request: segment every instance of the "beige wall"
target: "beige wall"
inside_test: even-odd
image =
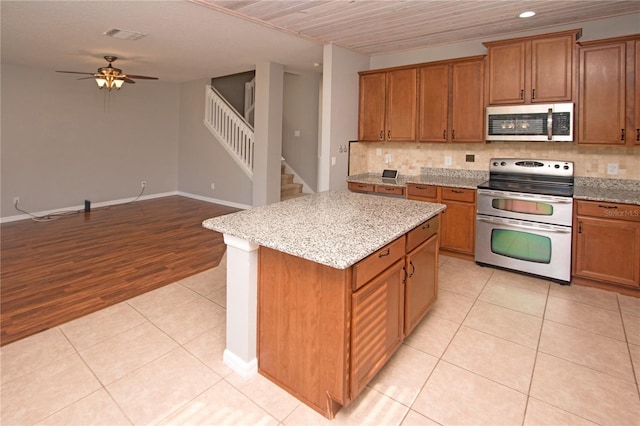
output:
[[[572,143],[508,143],[462,144],[410,143],[386,142],[357,142],[350,145],[350,175],[371,172],[377,173],[386,168],[398,170],[403,175],[420,175],[420,167],[448,168],[487,171],[490,159],[496,157],[515,157],[562,160],[575,162],[575,176],[594,177],[603,177],[640,180],[640,148],[598,147],[579,147]],[[619,174],[615,176],[606,174],[608,163],[619,163]],[[465,154],[475,154],[475,162],[465,162]],[[452,156],[452,166],[445,166],[445,156]],[[391,154],[392,162],[385,164],[385,154]],[[381,155],[377,156],[378,148]]]

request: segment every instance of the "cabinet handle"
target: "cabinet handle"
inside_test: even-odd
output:
[[[523,100],[524,98],[524,89],[521,89],[520,92],[520,99]]]
[[[388,130],[387,140],[391,140],[391,130]]]
[[[386,251],[379,254],[379,258],[385,257],[389,255],[390,255],[390,250],[388,249],[386,249]]]
[[[578,228],[578,233],[581,234],[582,234],[582,222],[579,222],[578,225],[579,225]]]
[[[357,184],[358,188],[365,188],[368,186],[364,184],[358,184],[358,186]]]
[[[620,140],[623,141],[625,140],[625,129],[623,129],[625,128],[621,129],[621,136]]]
[[[379,136],[379,140],[384,140],[384,132],[385,131],[381,130]]]
[[[416,186],[416,189],[421,190],[427,189],[427,187],[420,186]]]
[[[636,131],[636,141],[640,141],[640,128],[637,128]]]
[[[461,194],[465,192],[461,190],[457,190],[453,189],[450,191],[457,194]]]
[[[532,100],[536,99],[535,98],[535,89],[532,89]]]
[[[388,187],[384,187],[384,190],[387,191],[393,191],[396,189],[394,188]]]
[[[619,208],[617,206],[605,205],[598,205],[599,208],[610,209],[615,209]]]
[[[443,130],[443,136],[442,138],[446,140],[446,136],[447,132],[446,130],[447,129]]]
[[[409,279],[410,278],[414,275],[415,271],[415,267],[413,263],[412,262],[411,260],[410,263],[409,263],[412,268],[411,272],[408,275]]]
[[[455,139],[455,130],[452,130],[452,140]]]
[[[430,224],[429,223],[425,224],[422,228],[424,230],[428,229],[430,228]]]

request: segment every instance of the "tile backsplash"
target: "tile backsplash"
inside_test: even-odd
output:
[[[575,176],[640,180],[640,147],[584,147],[569,143],[528,143],[524,142],[473,144],[444,144],[403,142],[351,142],[350,146],[349,175],[372,172],[377,173],[385,169],[397,169],[401,175],[420,175],[422,167],[446,168],[487,171],[490,159],[496,157],[528,158],[562,160],[575,162]],[[618,164],[618,175],[607,174],[608,164]],[[474,162],[466,162],[466,155],[474,155]],[[451,165],[445,164],[445,157],[451,157]]]

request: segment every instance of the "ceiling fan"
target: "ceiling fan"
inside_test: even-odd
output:
[[[134,79],[139,79],[158,80],[157,77],[142,76],[138,75],[124,74],[121,69],[113,67],[112,63],[118,59],[114,56],[104,56],[104,58],[109,64],[105,67],[98,68],[96,73],[69,71],[55,71],[61,73],[68,73],[89,75],[90,77],[81,78],[78,80],[94,78],[100,89],[105,88],[110,91],[114,88],[119,90],[123,83],[135,84]]]

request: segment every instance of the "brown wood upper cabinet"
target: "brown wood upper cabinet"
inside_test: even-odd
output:
[[[640,35],[580,43],[579,58],[578,144],[589,145],[612,145],[627,146],[640,145]]]
[[[488,101],[490,105],[567,102],[573,101],[574,60],[576,40],[581,36],[581,29],[562,32],[545,34],[538,36],[489,42],[483,43],[487,47],[488,69]]]
[[[415,141],[416,137],[417,94],[417,71],[415,67],[386,71],[368,71],[359,73],[360,78],[359,97],[359,126],[358,137],[360,141]]]
[[[464,143],[484,141],[484,56],[434,63],[419,68],[418,111],[418,140],[422,142],[457,142]]]

